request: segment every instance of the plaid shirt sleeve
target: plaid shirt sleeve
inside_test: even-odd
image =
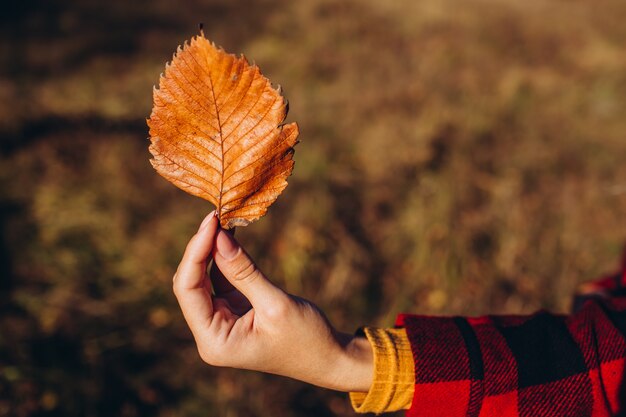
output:
[[[450,417],[541,417],[564,416],[595,417],[626,415],[626,381],[624,377],[626,353],[626,271],[599,281],[585,297],[578,297],[575,304],[580,310],[569,316],[559,316],[542,311],[530,316],[490,316],[475,318],[398,315],[397,326],[406,328],[414,359],[415,371],[415,388],[411,407],[407,412],[407,417],[445,416]]]

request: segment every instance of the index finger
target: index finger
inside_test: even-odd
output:
[[[212,286],[216,296],[220,296],[224,294],[230,293],[233,291],[237,291],[236,289],[225,277],[214,262],[209,269],[209,274]],[[234,237],[235,232],[235,228],[228,230],[224,231]]]

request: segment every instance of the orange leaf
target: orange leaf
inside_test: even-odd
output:
[[[286,178],[291,174],[294,163],[292,158],[298,134],[297,123],[282,125],[287,113],[287,106],[279,90],[273,88],[255,65],[250,65],[243,56],[239,58],[218,48],[201,34],[177,50],[170,64],[166,64],[165,72],[153,94],[154,105],[149,119],[151,163],[158,173],[178,187],[215,205],[222,227],[244,226],[261,217],[287,185]]]

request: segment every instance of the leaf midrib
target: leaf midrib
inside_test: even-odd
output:
[[[220,217],[222,208],[222,201],[224,183],[225,165],[224,157],[225,159],[224,145],[221,121],[214,88],[213,82],[210,72],[209,75],[209,80],[212,97],[216,115],[219,132],[219,139],[221,151],[221,161],[219,194],[218,199],[218,204],[216,208],[217,216],[221,221]]]

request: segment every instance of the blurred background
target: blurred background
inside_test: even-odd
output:
[[[275,83],[282,85],[291,105],[290,121],[298,121],[301,132],[291,184],[264,218],[237,233],[264,271],[278,284],[319,304],[339,329],[351,332],[361,325],[391,326],[397,312],[476,315],[531,312],[542,307],[567,313],[572,292],[579,283],[615,269],[626,234],[626,7],[624,0],[561,0],[375,1],[204,0],[172,1],[23,0],[4,4],[0,24],[0,416],[203,416],[238,417],[353,416],[346,396],[283,378],[202,365],[172,294],[171,278],[187,241],[211,206],[165,182],[149,165],[147,118],[152,107],[152,88],[178,45],[195,34],[201,21],[207,36],[233,53],[243,53]]]

